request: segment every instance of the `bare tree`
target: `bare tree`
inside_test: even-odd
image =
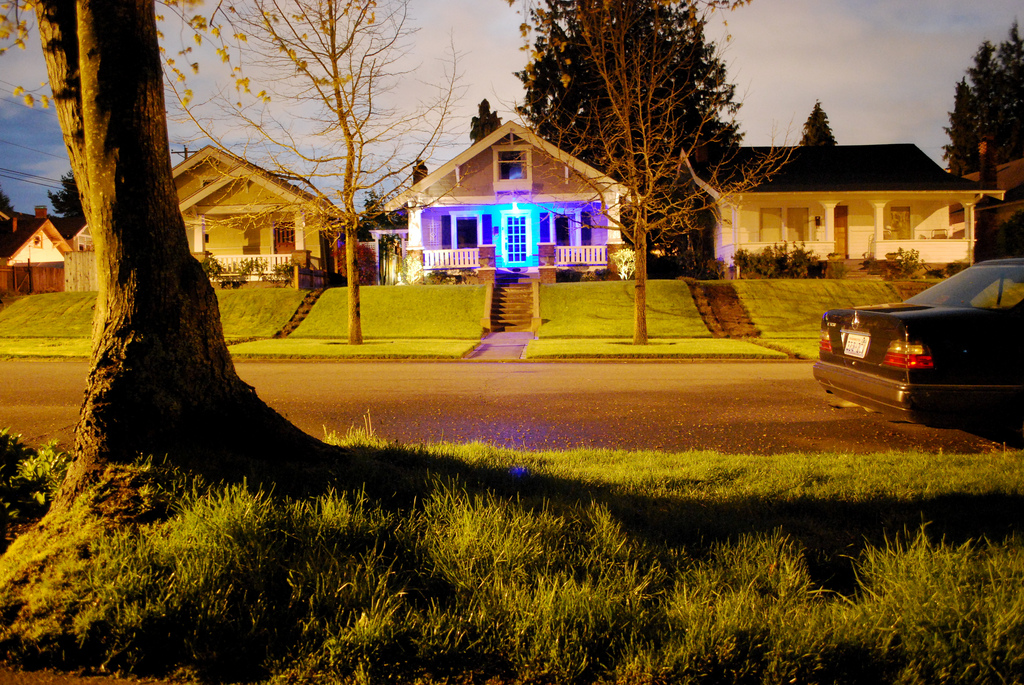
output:
[[[348,343],[362,343],[359,283],[356,261],[357,231],[361,217],[381,211],[385,202],[408,182],[416,160],[428,159],[443,136],[445,121],[453,104],[457,83],[454,51],[441,84],[427,87],[432,95],[407,107],[411,89],[398,90],[413,81],[407,69],[412,31],[408,24],[408,0],[256,0],[221,17],[229,32],[212,20],[193,27],[221,35],[246,36],[234,45],[244,68],[233,72],[240,95],[217,99],[230,110],[230,118],[204,119],[200,108],[190,101],[192,93],[177,84],[179,99],[205,134],[227,148],[226,135],[236,131],[241,121],[254,144],[266,151],[267,162],[260,162],[266,169],[297,182],[326,201],[318,207],[327,214],[321,226],[344,234],[348,285]],[[363,196],[373,188],[378,204],[367,207]],[[320,191],[319,185],[334,186],[334,191]],[[256,82],[264,86],[254,95]]]
[[[601,208],[608,221],[632,241],[636,253],[634,325],[634,344],[647,344],[646,295],[648,241],[651,235],[691,230],[696,215],[761,180],[777,163],[776,155],[756,156],[739,165],[733,155],[738,137],[734,125],[721,119],[735,111],[731,87],[724,82],[725,70],[710,52],[702,36],[703,21],[692,5],[652,0],[636,2],[606,2],[602,0],[546,0],[546,7],[533,6],[532,15],[536,26],[535,59],[522,74],[529,93],[522,111],[545,138],[614,178],[625,190],[618,204]],[[531,87],[546,79],[547,87]]]

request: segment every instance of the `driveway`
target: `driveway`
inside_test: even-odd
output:
[[[673,450],[708,449],[729,452],[769,454],[797,451],[835,450],[858,453],[902,449],[974,453],[1001,449],[1003,445],[966,432],[893,422],[858,408],[834,408],[812,377],[810,362],[660,362],[534,363],[318,362],[239,362],[237,367],[241,377],[255,387],[262,398],[307,432],[317,436],[370,425],[378,436],[403,442],[474,441],[532,449],[561,449],[578,446]],[[68,445],[84,390],[85,362],[0,361],[0,427],[9,427],[32,444],[55,438]]]

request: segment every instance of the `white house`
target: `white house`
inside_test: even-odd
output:
[[[946,263],[972,259],[974,238],[974,209],[985,196],[1003,197],[997,188],[982,188],[978,182],[948,174],[913,144],[792,148],[788,163],[767,181],[747,192],[725,198],[719,205],[719,221],[715,229],[715,253],[729,265],[738,249],[757,252],[780,242],[801,243],[821,259],[833,254],[845,259],[881,258],[901,248],[917,250],[925,263]],[[950,223],[950,206],[963,205],[967,221],[958,226]]]

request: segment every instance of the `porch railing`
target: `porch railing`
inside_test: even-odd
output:
[[[452,269],[475,268],[479,267],[479,248],[464,248],[460,249],[423,250],[424,270],[437,269]]]
[[[603,265],[607,264],[607,250],[606,246],[555,246],[555,262],[557,266],[570,265]]]

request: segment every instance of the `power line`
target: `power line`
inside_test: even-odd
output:
[[[6,144],[27,150],[59,159],[66,159],[66,157],[22,145],[11,141],[0,138],[0,143]]]
[[[4,168],[0,168],[0,178],[4,178],[59,190],[63,188],[62,183],[58,180],[27,173],[17,170]]]

